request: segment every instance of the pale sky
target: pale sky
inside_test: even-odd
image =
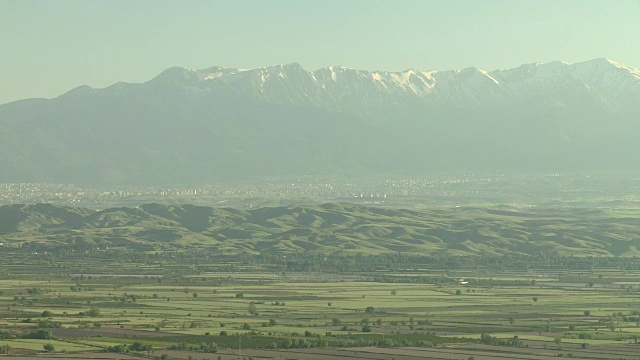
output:
[[[0,0],[0,104],[20,99],[36,97],[55,97],[77,86],[84,84],[99,88],[118,82],[144,82],[172,65],[198,69],[216,65],[245,68],[253,68],[297,61],[309,71],[331,65],[342,65],[358,69],[399,71],[411,68],[423,70],[446,70],[474,66],[487,70],[511,68],[525,63],[556,61],[578,62],[603,57],[640,69],[640,0],[446,0],[440,1],[418,0],[231,0],[219,1],[103,0]]]

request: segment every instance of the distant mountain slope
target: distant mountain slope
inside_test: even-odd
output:
[[[0,182],[56,182],[90,184],[180,184],[248,180],[260,177],[332,173],[350,176],[368,176],[379,173],[418,175],[447,171],[523,170],[541,172],[572,170],[640,170],[635,156],[640,150],[640,71],[603,58],[576,64],[561,63],[531,64],[508,70],[486,71],[474,68],[450,71],[420,71],[412,69],[403,72],[365,71],[333,66],[311,72],[296,63],[249,70],[215,67],[196,71],[174,66],[143,84],[118,83],[102,90],[81,86],[55,99],[33,99],[0,105]]]
[[[553,253],[567,255],[598,255],[636,256],[640,254],[640,227],[635,216],[608,212],[579,210],[545,211],[506,209],[458,208],[430,210],[409,210],[369,207],[340,203],[332,203],[318,206],[296,206],[265,208],[245,211],[187,205],[171,206],[148,204],[135,208],[116,208],[99,211],[43,205],[20,205],[0,207],[0,242],[14,243],[19,242],[48,244],[53,247],[70,249],[125,248],[145,250],[210,248],[226,254],[241,253],[280,253],[311,252],[325,254],[374,254],[400,252],[429,255],[446,254],[466,255],[481,254],[526,254]]]

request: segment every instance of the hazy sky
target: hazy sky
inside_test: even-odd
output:
[[[72,0],[0,0],[0,103],[31,97],[55,97],[81,84],[104,87],[119,81],[143,82],[174,65],[197,69],[216,65],[249,68],[296,62],[311,70],[331,65],[342,65],[358,69],[400,71],[409,68],[440,70],[475,66],[488,70],[510,68],[524,63],[559,60],[575,62],[604,57],[635,67],[640,66],[640,0],[493,0],[456,1],[400,0],[379,1],[369,0],[258,0],[248,1]]]

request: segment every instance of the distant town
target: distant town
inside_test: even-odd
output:
[[[17,204],[50,203],[86,207],[99,209],[116,206],[126,206],[154,202],[168,204],[187,204],[241,208],[334,202],[343,202],[398,207],[439,207],[489,205],[567,207],[575,206],[608,207],[623,208],[627,206],[638,206],[640,199],[633,191],[640,183],[640,177],[631,175],[626,176],[573,174],[517,175],[489,174],[407,179],[325,179],[311,176],[286,179],[267,179],[250,183],[175,187],[165,186],[134,186],[92,187],[69,184],[27,183],[0,183],[0,205]]]

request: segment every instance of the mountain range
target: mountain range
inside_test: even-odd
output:
[[[333,66],[309,72],[297,63],[254,69],[215,67],[199,70],[172,67],[145,83],[118,83],[101,90],[82,85],[54,99],[30,99],[0,105],[0,182],[47,182],[89,184],[198,184],[222,181],[246,181],[258,178],[329,174],[357,177],[380,175],[422,176],[442,172],[513,171],[542,172],[583,171],[640,171],[636,156],[640,149],[640,71],[604,58],[573,64],[561,62],[527,64],[513,69],[486,71],[474,68],[446,71],[421,71],[413,69],[400,72],[368,71]]]
[[[159,250],[204,248],[226,254],[249,253],[377,254],[403,252],[427,255],[536,254],[639,256],[640,252],[640,234],[637,224],[637,214],[575,209],[555,210],[518,209],[509,207],[491,208],[463,207],[458,208],[413,210],[372,207],[341,203],[330,203],[321,205],[268,207],[248,210],[188,205],[173,206],[156,204],[95,210],[46,204],[0,206],[0,242],[14,247],[18,244],[36,244],[51,249],[116,249]]]

